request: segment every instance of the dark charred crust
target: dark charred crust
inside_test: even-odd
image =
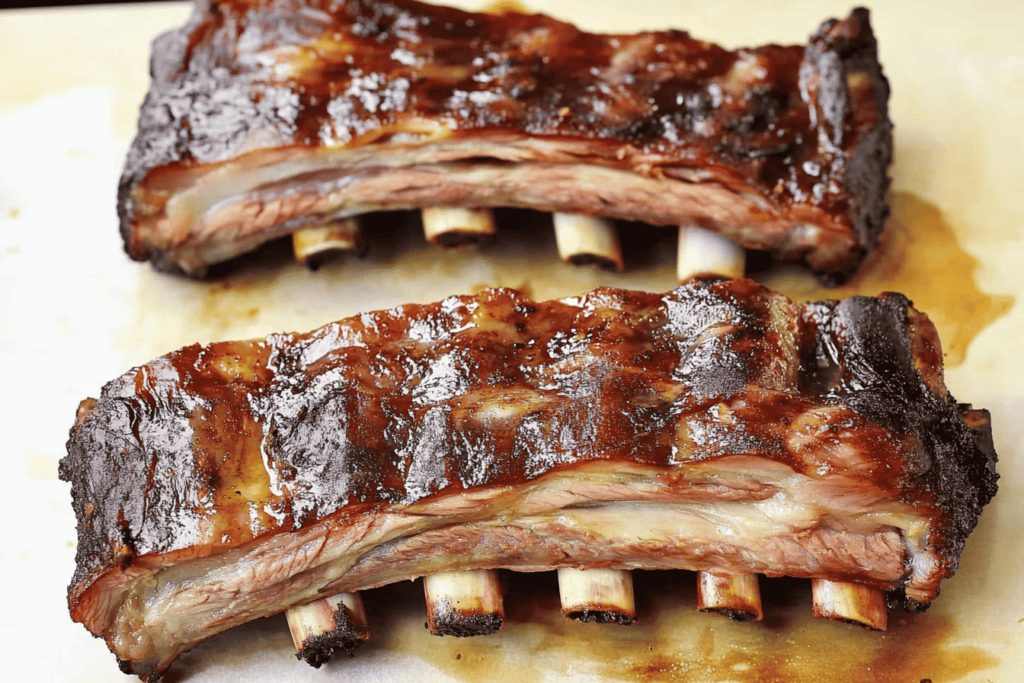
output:
[[[440,636],[469,637],[494,634],[502,628],[505,619],[500,614],[494,613],[483,614],[479,613],[464,614],[456,610],[441,610],[434,616],[432,634]]]
[[[754,213],[773,216],[771,230],[733,216],[721,227],[747,248],[769,249],[780,258],[803,260],[827,283],[845,280],[873,245],[887,218],[888,167],[892,153],[892,126],[887,114],[888,84],[880,68],[867,10],[858,9],[846,20],[825,22],[805,47],[764,46],[736,52],[697,42],[681,30],[624,36],[592,35],[543,15],[476,14],[404,0],[294,3],[213,2],[198,0],[187,24],[158,38],[152,46],[151,86],[140,111],[137,134],[127,158],[117,194],[120,229],[128,254],[163,271],[183,271],[199,278],[212,263],[176,253],[186,235],[159,235],[170,190],[158,178],[181,174],[186,183],[222,163],[265,150],[303,150],[320,146],[329,129],[338,148],[373,148],[388,156],[392,134],[374,137],[376,129],[400,128],[406,120],[431,121],[451,132],[452,139],[529,138],[567,147],[549,158],[514,163],[565,164],[567,158],[596,167],[613,167],[646,178],[682,179],[697,171],[710,175],[702,183],[761,196]],[[520,201],[544,211],[607,212],[607,216],[676,226],[692,209],[659,210],[600,205],[598,194],[575,192],[573,200],[514,197],[493,201],[518,207]],[[261,65],[274,47],[290,47],[316,62],[283,80]],[[797,243],[783,232],[809,221],[821,229],[820,239]],[[332,46],[331,34],[355,45],[355,61],[345,62]],[[303,224],[299,218],[278,224],[259,239],[271,239]],[[511,162],[496,157],[461,157],[460,163],[483,166]],[[765,74],[752,86],[746,58],[755,59]],[[424,47],[432,63],[419,66],[415,43]],[[247,244],[209,259],[226,259],[254,246]],[[732,79],[746,90],[725,93]],[[416,199],[424,207],[444,200]],[[410,208],[394,197],[395,208]]]
[[[601,610],[587,610],[570,611],[564,615],[569,619],[578,621],[582,623],[615,624],[623,626],[628,626],[634,624],[636,619],[620,612]]]
[[[302,644],[302,648],[295,654],[297,658],[318,669],[326,663],[339,652],[354,657],[354,650],[365,638],[365,634],[355,627],[352,621],[347,608],[341,604],[335,615],[335,626],[334,630],[309,637]]]
[[[844,135],[849,135],[848,120],[851,108],[851,83],[866,81],[858,90],[866,90],[868,99],[874,101],[877,121],[861,135],[845,168],[846,183],[852,188],[854,226],[858,233],[862,249],[870,251],[880,235],[890,212],[887,195],[891,181],[888,172],[892,159],[893,125],[888,115],[889,83],[882,72],[878,59],[877,41],[871,28],[868,9],[856,8],[846,22],[827,22],[812,36],[805,55],[805,64],[813,65],[818,77],[815,107],[831,129],[831,142],[838,147],[842,145]],[[822,275],[830,284],[840,284],[851,272]]]
[[[903,602],[903,606],[908,612],[915,613],[922,613],[926,611],[931,607],[932,603],[925,603],[909,598],[905,598]]]
[[[130,675],[133,673],[132,668],[132,662],[124,660],[118,657],[116,657],[117,664],[119,669],[123,674]]]
[[[140,210],[133,195],[133,189],[156,167],[187,161],[190,141],[187,126],[175,126],[175,115],[162,88],[153,87],[147,94],[139,113],[137,137],[130,146],[118,187],[117,208],[120,231],[126,253],[134,260],[142,261],[149,260],[155,269],[171,272],[180,272],[180,267],[165,261],[161,252],[148,250],[134,242],[131,225],[139,218]],[[210,8],[209,0],[196,0],[192,12],[186,24],[179,28],[165,32],[155,39],[152,46],[149,72],[154,86],[184,77],[187,71],[189,36],[198,30]]]
[[[72,507],[76,514],[77,524],[76,566],[68,591],[68,608],[74,613],[81,594],[87,586],[101,574],[118,565],[114,549],[117,545],[107,540],[110,531],[119,527],[104,515],[97,515],[97,511],[106,512],[105,505],[98,508],[93,501],[102,500],[102,495],[94,495],[93,478],[88,470],[88,464],[70,456],[60,460],[58,473],[61,480],[72,483]],[[71,429],[71,439],[75,438],[78,427]],[[123,538],[123,534],[114,531],[113,538]],[[109,477],[99,477],[101,486],[105,478],[110,485]]]
[[[951,553],[953,561],[949,570],[955,571],[958,559],[968,536],[976,527],[982,508],[990,502],[997,492],[999,475],[996,470],[998,458],[994,448],[990,412],[984,409],[973,409],[968,405],[958,405],[961,420],[947,419],[945,427],[950,435],[954,435],[962,452],[969,452],[968,444],[975,446],[972,458],[955,458],[951,452],[952,444],[946,443],[947,453],[940,453],[936,459],[938,468],[934,476],[934,487],[943,492],[954,510],[951,532],[953,537]],[[961,436],[965,423],[963,416],[968,410],[971,414],[973,424],[969,425],[967,437]],[[964,478],[970,483],[968,487],[956,482]],[[939,433],[938,440],[947,435]],[[950,396],[947,401],[951,403],[955,400]]]
[[[152,671],[142,667],[138,667],[135,663],[118,658],[116,658],[119,670],[124,674],[129,675],[136,675],[139,679],[145,683],[161,683],[164,679],[165,671]]]
[[[967,537],[976,526],[982,509],[997,491],[996,457],[990,429],[983,423],[972,429],[961,417],[961,409],[950,396],[939,397],[929,390],[918,373],[907,332],[910,301],[900,294],[887,294],[880,298],[855,297],[839,302],[826,302],[804,305],[804,321],[814,341],[804,344],[803,367],[809,370],[804,376],[805,388],[835,399],[897,433],[914,434],[921,442],[916,461],[907,461],[903,475],[906,487],[928,492],[935,506],[947,511],[943,527],[933,529],[931,543],[942,549],[947,577],[954,572]]]
[[[932,602],[922,602],[914,599],[907,596],[903,589],[898,590],[885,591],[886,605],[889,610],[894,609],[901,608],[910,613],[922,613],[928,610],[931,606]]]

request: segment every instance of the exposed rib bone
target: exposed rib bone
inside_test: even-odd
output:
[[[558,251],[561,258],[574,265],[597,264],[604,269],[621,272],[623,268],[623,260],[618,233],[613,222],[603,218],[579,214],[553,213],[553,220]]]
[[[322,667],[338,650],[349,653],[361,642],[371,637],[362,600],[359,594],[344,592],[287,610],[286,617],[297,652],[296,656],[316,668]]]
[[[730,277],[743,277],[745,273],[745,252],[739,245],[713,232],[695,225],[680,225],[679,230],[677,258],[677,280],[681,283],[699,274],[712,274]],[[722,613],[736,621],[760,620],[762,616],[760,593],[756,575],[741,575],[719,576],[705,572],[698,572],[698,610]]]
[[[487,209],[475,210],[453,207],[429,207],[422,209],[421,215],[425,236],[428,242],[448,247],[479,243],[485,238],[496,234],[496,227],[493,212]]]
[[[733,575],[718,575],[703,571],[698,573],[698,610],[722,614],[735,621],[760,621],[763,615],[757,574]]]
[[[887,627],[887,607],[884,593],[879,589],[856,583],[831,581],[823,579],[812,579],[812,615],[816,617],[840,620],[860,624],[870,629],[884,631]]]
[[[361,252],[363,246],[362,231],[359,219],[354,217],[343,219],[320,226],[302,229],[293,233],[293,247],[296,260],[314,269],[328,259],[340,254],[347,253]]]
[[[497,571],[492,569],[442,572],[424,577],[424,587],[427,609],[427,626],[434,635],[468,636],[487,635],[496,632],[502,627],[504,620],[503,600]]]
[[[742,247],[718,234],[695,225],[680,225],[679,232],[677,266],[677,279],[681,283],[699,274],[713,274],[729,277],[743,277],[745,270],[745,253]]]
[[[569,618],[585,622],[631,624],[636,620],[636,615],[632,577],[629,571],[601,568],[590,569],[585,571],[569,568],[558,569],[558,577],[562,608],[562,612]]]

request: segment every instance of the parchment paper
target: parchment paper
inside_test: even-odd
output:
[[[179,661],[168,680],[207,681],[428,681],[617,680],[638,681],[905,680],[1018,682],[1024,673],[1024,540],[1019,516],[1024,495],[1024,316],[1022,312],[1024,108],[1024,5],[1012,2],[885,3],[872,11],[884,66],[893,86],[891,109],[896,126],[891,251],[841,295],[903,288],[935,319],[950,348],[947,384],[957,399],[991,409],[1002,477],[1000,493],[969,542],[958,573],[926,615],[893,614],[885,635],[810,619],[808,582],[777,580],[763,582],[767,618],[760,624],[739,624],[696,612],[692,572],[643,572],[636,577],[641,622],[629,628],[566,623],[558,613],[554,574],[507,577],[507,626],[499,635],[474,639],[432,638],[423,628],[422,586],[416,581],[366,593],[374,637],[353,659],[334,662],[318,672],[294,660],[283,617],[262,620],[213,639]],[[115,186],[147,82],[149,40],[186,19],[188,4],[0,12],[0,372],[3,378],[0,462],[7,474],[0,539],[0,679],[14,681],[125,681],[108,649],[67,617],[64,592],[73,570],[75,531],[68,485],[57,480],[57,466],[78,402],[130,367],[191,342],[260,336],[279,330],[305,330],[356,312],[499,286],[523,286],[540,299],[578,294],[600,284],[658,291],[674,287],[674,237],[670,231],[631,259],[629,272],[618,275],[560,264],[552,237],[534,215],[512,213],[498,242],[480,251],[444,252],[424,245],[412,218],[399,216],[390,242],[378,243],[366,260],[348,260],[312,273],[281,258],[226,280],[202,283],[157,274],[122,254],[115,213]],[[823,19],[849,12],[841,2],[613,2],[551,0],[529,5],[592,30],[623,31],[674,26],[730,47],[768,42],[802,43]],[[796,297],[818,296],[805,273],[785,271],[762,276]],[[527,238],[516,239],[509,224],[528,223]],[[454,3],[478,9],[483,2]]]

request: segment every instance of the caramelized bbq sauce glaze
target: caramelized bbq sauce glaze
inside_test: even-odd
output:
[[[651,175],[680,177],[679,169],[710,169],[716,182],[736,190],[755,187],[775,209],[852,235],[862,254],[873,245],[885,222],[892,126],[887,114],[888,84],[881,72],[867,10],[856,9],[847,20],[825,22],[805,46],[766,46],[732,52],[673,30],[625,35],[594,35],[543,15],[476,13],[406,1],[311,2],[199,2],[188,24],[159,38],[154,44],[151,89],[140,113],[138,136],[129,153],[119,193],[122,236],[134,257],[145,258],[143,246],[130,244],[138,183],[154,188],[143,204],[160,207],[159,196],[189,177],[182,169],[226,161],[252,149],[251,131],[266,131],[272,147],[333,147],[415,141],[417,127],[427,133],[441,129],[451,136],[505,135],[582,141],[579,159]]]
[[[71,607],[101,575],[163,553],[192,558],[246,543],[263,534],[296,529],[333,514],[354,515],[388,504],[404,504],[480,486],[521,485],[555,470],[598,460],[638,463],[672,471],[688,463],[740,453],[775,460],[809,476],[827,476],[834,464],[827,455],[786,444],[796,419],[814,405],[840,408],[818,426],[868,456],[856,475],[923,511],[934,521],[930,541],[944,557],[946,574],[954,571],[965,540],[996,487],[995,459],[985,411],[972,411],[969,427],[951,396],[932,393],[915,369],[915,361],[936,364],[941,357],[929,338],[930,324],[900,295],[808,304],[799,308],[751,281],[702,280],[661,295],[600,288],[574,302],[532,302],[507,289],[356,316],[306,334],[280,334],[262,340],[187,347],[129,372],[106,386],[99,401],[85,407],[83,421],[72,430],[59,476],[70,482],[79,526],[77,568],[68,594]],[[930,383],[942,390],[940,369],[932,367]],[[732,425],[720,420],[722,405],[728,406]]]

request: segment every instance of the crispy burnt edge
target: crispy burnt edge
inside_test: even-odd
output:
[[[805,77],[810,80],[817,76],[816,114],[826,120],[832,132],[832,143],[838,145],[843,135],[845,122],[851,110],[848,83],[850,74],[864,74],[871,80],[879,120],[862,134],[852,154],[847,157],[846,182],[852,202],[850,217],[862,250],[852,267],[844,271],[828,273],[815,272],[817,279],[825,286],[836,286],[849,280],[876,243],[884,228],[890,214],[888,196],[891,180],[888,172],[893,158],[893,125],[888,112],[890,86],[879,61],[877,41],[870,22],[870,11],[858,6],[845,21],[832,19],[824,23],[809,39],[801,72],[801,83],[805,82],[804,66],[813,71]]]
[[[504,624],[504,618],[497,614],[467,614],[453,609],[447,611],[435,621],[438,636],[469,637],[481,635],[488,635],[498,632]],[[425,622],[424,627],[429,629],[429,625]]]
[[[105,390],[99,399],[90,397],[81,401],[76,411],[76,421],[70,431],[66,446],[67,455],[59,461],[58,471],[59,479],[71,483],[72,507],[76,514],[77,524],[76,565],[68,591],[67,601],[69,610],[73,618],[85,593],[111,571],[123,571],[129,568],[135,555],[134,540],[126,522],[119,525],[111,536],[96,529],[93,521],[94,513],[86,454],[76,458],[72,446],[86,421],[104,399]],[[119,665],[124,673],[131,673],[129,664],[118,658]],[[134,374],[138,368],[134,368],[127,374]],[[112,468],[105,471],[113,477]]]
[[[966,426],[968,432],[966,438],[973,442],[975,457],[960,463],[953,463],[940,459],[928,485],[941,491],[939,497],[950,512],[950,522],[945,529],[947,543],[943,556],[946,561],[944,576],[948,578],[955,573],[968,536],[976,527],[980,519],[981,510],[989,503],[997,492],[999,475],[996,471],[998,457],[994,447],[990,412],[986,409],[975,408],[970,404],[955,403],[960,419],[959,424]],[[922,602],[909,597],[902,591],[887,592],[887,603],[890,608],[901,606],[910,612],[924,612],[931,606],[931,602]],[[957,486],[958,479],[964,472],[969,483],[966,487]],[[948,400],[955,402],[951,395]]]
[[[624,626],[628,626],[634,624],[636,620],[626,615],[614,611],[582,609],[582,610],[572,611],[565,614],[568,619],[578,621],[581,623],[616,624]]]
[[[827,287],[843,284],[854,274],[877,241],[890,214],[888,195],[891,180],[887,172],[892,161],[893,125],[888,115],[889,83],[878,60],[877,41],[870,23],[870,11],[858,6],[846,20],[828,19],[810,36],[801,70],[801,82],[805,76],[818,84],[816,111],[831,126],[835,143],[840,142],[851,106],[846,76],[851,73],[865,73],[872,81],[879,121],[861,136],[851,155],[845,155],[847,162],[846,184],[851,198],[850,220],[860,245],[849,267],[835,271],[820,270],[804,256],[816,278]],[[206,54],[192,51],[198,35],[215,30],[206,23],[225,20],[212,11],[219,5],[212,0],[195,0],[192,13],[183,26],[167,31],[153,40],[150,64],[151,84],[139,112],[136,135],[131,144],[118,186],[117,210],[124,251],[134,261],[149,261],[155,270],[203,279],[210,269],[187,273],[160,249],[146,249],[133,243],[132,226],[140,213],[131,194],[152,170],[165,165],[190,162],[192,146],[205,143],[191,140],[187,128],[173,126],[171,104],[188,108],[187,102],[210,102],[220,88],[233,86],[231,75],[213,76],[213,64],[204,64],[199,60]],[[244,254],[219,265],[219,269],[228,268]],[[235,133],[225,130],[226,139]]]
[[[968,536],[977,527],[983,507],[991,501],[998,488],[997,460],[988,411],[957,403],[942,381],[942,356],[937,333],[931,321],[900,293],[884,293],[878,297],[855,296],[845,300],[808,303],[801,308],[806,327],[814,331],[814,337],[801,344],[802,391],[815,384],[818,391],[897,433],[916,435],[920,440],[918,473],[902,488],[904,501],[912,505],[921,504],[922,496],[931,497],[930,506],[945,513],[937,516],[928,540],[942,558],[941,579],[954,575]],[[930,605],[910,598],[901,589],[888,594],[890,606],[901,604],[909,611],[922,611]]]
[[[341,604],[335,614],[335,630],[308,637],[302,644],[302,648],[295,655],[297,659],[304,661],[313,667],[318,669],[331,660],[336,653],[344,653],[350,657],[354,656],[354,651],[363,641],[359,630],[352,621],[347,606]]]

